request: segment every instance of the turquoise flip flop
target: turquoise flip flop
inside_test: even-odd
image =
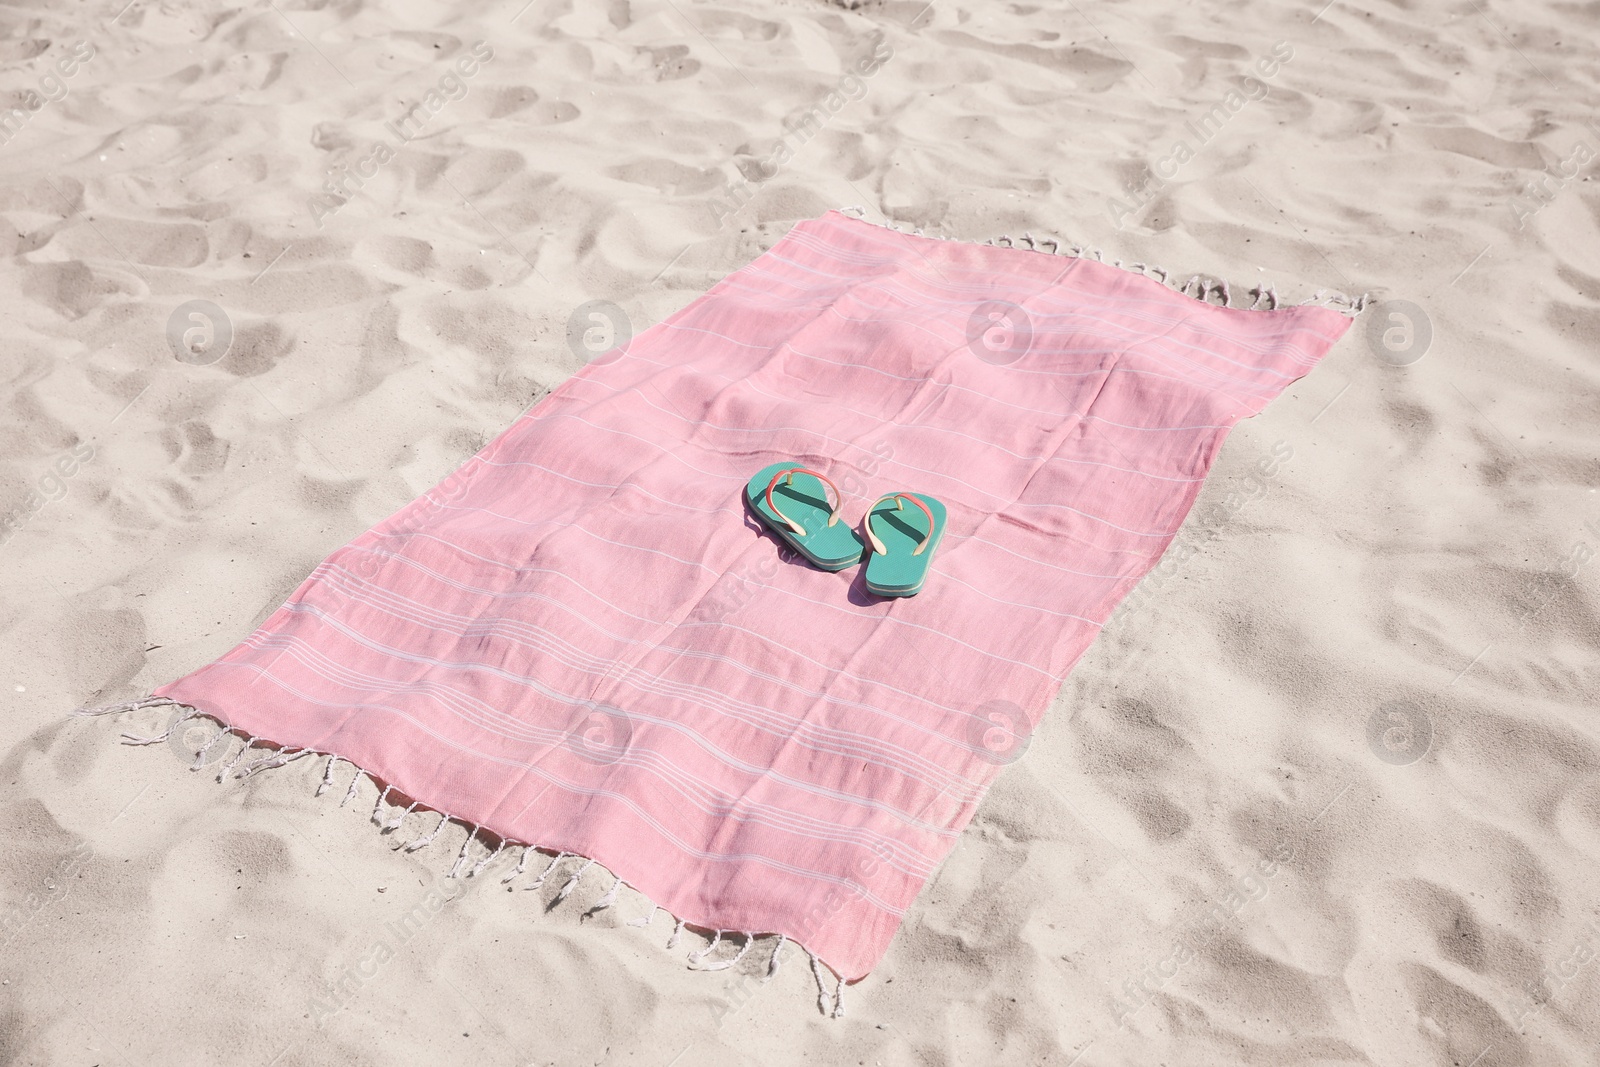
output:
[[[935,551],[944,531],[947,515],[945,507],[934,497],[912,493],[890,493],[873,504],[863,521],[863,528],[872,547],[863,576],[869,592],[882,597],[899,597],[915,595],[923,588]],[[907,501],[916,506],[914,510],[905,509]],[[894,508],[883,507],[892,500]],[[875,531],[873,519],[879,520]]]
[[[863,543],[850,525],[839,521],[840,492],[823,474],[794,462],[780,462],[762,469],[748,481],[745,492],[746,503],[756,516],[814,565],[827,571],[837,571],[859,562],[864,551]],[[830,488],[833,494],[831,505],[826,493]]]

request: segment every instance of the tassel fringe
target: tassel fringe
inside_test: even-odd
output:
[[[252,735],[247,738],[243,748],[220,770],[216,779],[218,783],[224,782],[237,765],[251,749],[259,737]]]
[[[780,954],[787,941],[786,935],[780,935],[774,947],[770,957],[768,970],[761,980],[764,983],[771,980],[777,973],[781,960]]]
[[[248,734],[241,748],[223,765],[216,778],[219,783],[247,778],[263,770],[281,767],[307,756],[322,755],[328,757],[314,795],[320,797],[332,787],[335,767],[346,760],[336,754],[301,748],[270,746],[267,755],[245,762],[262,737]],[[758,938],[755,932],[716,930],[704,946],[688,954],[687,961],[694,970],[719,971],[736,967],[751,953]],[[168,742],[174,731],[192,720],[215,717],[167,698],[149,697],[101,707],[74,709],[73,716],[90,717],[132,712],[154,707],[177,706],[188,709],[161,734],[149,736],[123,734],[124,744],[144,746]],[[808,951],[818,990],[818,1010],[830,1018],[843,1017],[842,993],[845,983],[835,974],[831,993],[822,971],[828,966]],[[400,828],[408,815],[420,806],[415,800],[402,809],[397,802],[387,814],[383,806],[396,787],[392,784],[381,787],[369,818],[384,834]],[[482,827],[463,823],[470,829],[446,877],[461,877]],[[219,731],[198,751],[190,771],[204,767],[212,750],[238,733],[231,725],[219,722]],[[616,873],[606,892],[582,914],[589,916],[617,905],[624,882]],[[441,811],[439,821],[428,834],[393,848],[413,852],[430,845],[454,819]],[[551,907],[569,898],[596,859],[588,858],[564,883],[551,902]],[[503,838],[467,869],[466,878],[478,877],[512,842]],[[777,973],[788,936],[778,934],[760,982],[770,981]],[[517,844],[522,850],[517,865],[500,880],[506,885],[525,873],[530,857],[542,851],[535,845]],[[538,889],[571,853],[560,850],[527,889]],[[723,941],[736,934],[741,938],[737,952],[725,959],[710,959]],[[357,767],[339,807],[349,806],[367,772]],[[665,947],[675,949],[687,924],[677,917]],[[627,921],[628,926],[649,927],[660,907],[652,903],[648,914]],[[1023,235],[1028,247],[1037,250],[1045,242]]]
[[[173,731],[183,724],[192,720],[198,716],[198,712],[190,708],[186,713],[174,721],[163,733],[149,737],[140,737],[127,733],[122,733],[122,744],[140,746],[164,743],[168,741]]]
[[[387,820],[382,824],[381,832],[390,833],[401,828],[406,817],[418,806],[417,802],[413,802],[403,810],[399,810],[392,819]]]
[[[621,876],[616,876],[611,888],[584,914],[590,915],[614,906],[617,900],[622,881]]]
[[[468,874],[469,878],[477,877],[506,847],[506,842],[503,838],[498,847],[488,853],[474,865]]]
[[[748,933],[742,934],[743,941],[739,950],[734,956],[728,959],[706,964],[702,969],[709,970],[721,970],[730,968],[737,965],[748,953],[754,942],[754,936]]]
[[[330,755],[327,762],[323,778],[316,791],[313,796],[320,797],[331,786],[332,782],[333,771],[336,763],[340,761],[338,756]]]
[[[721,930],[716,930],[713,938],[705,947],[691,954],[688,959],[691,964],[696,964],[708,954],[715,949],[722,939],[723,933]]]
[[[592,859],[588,859],[573,875],[557,894],[553,903],[562,903],[578,884],[584,873],[596,862]]]
[[[550,863],[534,882],[525,888],[528,890],[536,890],[540,888],[550,874],[560,862],[571,854],[563,851],[558,853],[551,861]]]
[[[844,987],[844,980],[836,976],[835,991],[829,996],[822,971],[827,965],[821,962],[815,954],[808,952],[814,977],[818,986],[818,1008],[821,1013],[830,1018],[839,1018],[843,1016],[842,992]],[[832,968],[826,968],[831,972]]]
[[[341,808],[346,806],[356,795],[360,781],[365,774],[359,768],[352,779],[348,789],[343,799],[340,804]]]
[[[808,951],[812,971],[818,987],[818,1008],[821,1013],[826,1016],[830,1014],[831,1008],[828,997],[819,959],[812,953]]]
[[[425,837],[416,839],[404,846],[404,851],[408,853],[416,851],[430,844],[444,828],[449,821],[449,817],[441,814],[441,819],[432,832]]]
[[[135,711],[150,707],[175,705],[177,702],[169,698],[149,696],[135,700],[97,707],[83,706],[75,709],[71,714],[80,717],[96,717]]]
[[[529,855],[534,851],[531,847],[524,846],[517,866],[501,880],[503,884],[508,884],[524,872]]]
[[[305,749],[292,749],[283,751],[256,761],[248,765],[237,773],[235,777],[242,780],[264,770],[280,767],[312,753]]]
[[[1172,286],[1168,271],[1161,267],[1139,263],[1124,264],[1121,260],[1111,260],[1107,265],[1149,277],[1189,297],[1209,303],[1212,292],[1221,298],[1219,306],[1234,307],[1229,286],[1226,281],[1199,275],[1192,276],[1181,286]],[[1005,233],[982,242],[987,245],[1106,262],[1101,250],[1077,244],[1065,244],[1053,236],[1037,238],[1025,233],[1018,240]],[[1370,292],[1352,297],[1338,290],[1319,289],[1300,306],[1324,306],[1351,317],[1359,314],[1373,301]],[[1238,305],[1242,311],[1271,311],[1283,306],[1273,286],[1257,284],[1246,291],[1254,296],[1249,306]],[[920,229],[906,229],[891,222],[869,223],[899,232],[925,236]],[[844,213],[865,222],[865,209],[859,205],[840,209]],[[934,236],[929,239],[944,240],[949,238]]]
[[[192,773],[198,771],[208,762],[206,756],[216,744],[232,736],[233,731],[229,727],[223,726],[212,738],[209,742],[198,751],[194,760],[189,769]]]
[[[369,820],[380,827],[384,826],[387,820],[380,817],[384,801],[387,797],[392,788],[387,786],[379,793]]]
[[[453,879],[457,878],[466,860],[471,846],[477,835],[478,827],[474,825],[469,836],[464,842],[454,864],[446,877]]]

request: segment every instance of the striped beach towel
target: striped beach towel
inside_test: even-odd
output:
[[[1229,430],[1313,367],[1350,323],[1327,306],[1251,311],[1196,300],[1145,276],[1091,259],[909,236],[834,212],[801,224],[694,302],[569,378],[442,483],[334,553],[242,645],[155,693],[291,755],[320,752],[352,763],[399,801],[460,821],[482,848],[518,844],[592,859],[680,921],[727,937],[707,960],[726,959],[758,937],[795,940],[849,981],[880,961],[906,911],[1119,601],[1163,555]],[[800,461],[841,485],[852,524],[872,500],[895,489],[930,494],[948,505],[948,528],[920,595],[888,601],[865,592],[858,568],[828,574],[793,557],[746,512],[741,492],[750,474],[777,460]]]

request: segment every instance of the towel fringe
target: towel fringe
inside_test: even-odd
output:
[[[720,943],[724,931],[716,930],[713,939],[705,946],[701,949],[689,955],[688,960],[691,964],[696,964],[714,949]]]
[[[97,707],[81,706],[75,709],[71,714],[78,717],[97,717],[134,711],[150,707],[175,705],[179,702],[166,697],[147,696],[147,697]]]
[[[818,1008],[823,1015],[835,1019],[843,1017],[844,1013],[842,994],[846,982],[828,965],[821,962],[816,955],[808,950],[813,974],[818,986]],[[831,995],[827,993],[825,980],[821,971],[825,966],[836,978],[835,989]]]
[[[124,732],[121,736],[121,744],[129,746],[145,746],[167,742],[169,734],[165,733],[159,735],[143,737]]]
[[[400,829],[403,825],[405,818],[418,807],[418,802],[414,801],[403,810],[398,810],[398,806],[396,806],[398,813],[384,823],[381,828],[381,833],[387,834]]]
[[[979,242],[984,245],[1094,260],[1127,271],[1144,275],[1187,296],[1209,303],[1207,297],[1213,290],[1222,297],[1221,307],[1234,307],[1227,281],[1194,275],[1182,286],[1173,286],[1166,268],[1140,263],[1124,264],[1120,259],[1108,260],[1100,249],[1075,243],[1069,245],[1052,235],[1035,236],[1025,232],[1019,239],[1004,233]],[[1320,289],[1299,306],[1318,305],[1351,317],[1361,313],[1372,301],[1372,293],[1364,293],[1353,297],[1336,290]],[[859,206],[840,209],[841,213],[876,226],[898,232],[922,236],[921,231],[888,220],[882,223],[867,221],[865,209]],[[1250,291],[1258,294],[1254,303],[1240,310],[1259,311],[1275,311],[1284,306],[1273,290],[1269,303],[1262,293],[1262,286],[1255,286]],[[1189,292],[1190,283],[1200,283],[1198,293]]]
[[[360,781],[365,776],[365,772],[358,767],[356,773],[352,779],[345,795],[339,806],[344,807],[353,799],[357,792]]]
[[[507,843],[503,838],[498,847],[487,854],[475,864],[468,874],[468,878],[477,877],[483,869],[497,857],[507,846]]]
[[[404,852],[411,853],[425,847],[434,840],[450,821],[450,817],[441,813],[441,819],[432,832],[425,837],[415,839],[408,844],[404,846]]]
[[[740,932],[744,940],[736,955],[728,959],[707,964],[701,969],[708,970],[719,970],[728,969],[738,964],[748,953],[754,941],[754,935],[747,932]]]
[[[148,737],[140,737],[126,732],[122,734],[122,743],[126,745],[140,746],[164,743],[169,740],[174,729],[183,724],[198,717],[198,711],[191,708],[184,714],[172,722],[161,734]]]
[[[830,1014],[831,1009],[821,969],[821,963],[815,954],[807,950],[810,958],[811,968],[818,987],[818,1009],[825,1017]]]
[[[237,773],[234,778],[242,780],[264,770],[280,767],[312,753],[307,749],[283,749],[274,754],[251,763]]]
[[[1310,298],[1301,302],[1301,306],[1322,306],[1348,314],[1359,314],[1372,300],[1371,293],[1363,293],[1356,297],[1352,297],[1338,290],[1328,289],[1319,289]],[[1353,310],[1346,311],[1345,307]]]
[[[501,880],[503,884],[507,884],[524,873],[527,861],[529,856],[534,850],[529,846],[522,846],[523,850],[520,857],[517,866]]]
[[[572,854],[561,850],[534,882],[524,889],[529,890],[536,890],[540,888],[553,870],[562,860]]]
[[[314,795],[320,797],[332,787],[335,767],[348,758],[312,749],[270,745],[268,754],[249,761],[250,754],[263,737],[246,734],[211,714],[167,698],[148,697],[100,707],[74,709],[73,716],[88,717],[134,712],[152,707],[177,706],[187,710],[161,734],[147,737],[124,733],[124,744],[147,745],[168,741],[177,728],[195,719],[216,721],[219,731],[200,749],[190,769],[198,771],[214,748],[237,734],[245,738],[242,747],[224,764],[216,780],[245,779],[261,771],[283,766],[308,756],[328,757]],[[758,932],[715,929],[707,943],[687,956],[692,969],[718,972],[736,967],[755,949]],[[433,842],[451,822],[460,822],[470,830],[446,877],[459,878],[467,865],[473,845],[485,828],[438,811],[439,821],[428,834],[393,848],[413,853]],[[806,948],[818,986],[818,1006],[823,1015],[834,1019],[843,1017],[842,993],[845,983],[833,969]],[[523,850],[515,867],[500,880],[504,885],[525,874],[530,856],[544,852],[537,846],[500,838],[497,846],[475,861],[465,877],[477,877],[507,848],[515,844]],[[398,787],[373,781],[381,786],[369,819],[386,833],[401,827],[407,815],[420,807],[415,799],[402,809],[397,802],[386,815],[383,805]],[[613,879],[607,891],[583,914],[587,916],[617,906],[625,880],[611,871]],[[761,982],[768,982],[777,974],[789,937],[777,934]],[[585,862],[571,875],[553,899],[552,905],[569,897],[596,859],[582,856]],[[565,859],[580,854],[564,851],[558,851],[528,889],[538,889]],[[355,772],[339,806],[344,808],[359,790],[361,779],[373,777],[352,762]],[[741,938],[738,950],[726,959],[710,959],[724,939]],[[683,918],[674,917],[674,925],[665,947],[675,949],[687,925]],[[652,902],[648,913],[625,923],[629,926],[650,927],[660,907]],[[1045,242],[1025,233],[1020,240],[1037,249]],[[822,972],[824,967],[835,976],[831,992]],[[1257,289],[1257,302],[1267,297]]]
[[[260,739],[258,735],[251,735],[246,740],[244,746],[219,772],[216,780],[219,784],[225,781],[235,767],[251,749],[256,741]]]
[[[313,796],[319,797],[331,786],[333,773],[335,765],[339,761],[339,757],[335,755],[330,755],[328,759],[323,777]]]
[[[379,793],[369,820],[380,827],[384,826],[387,820],[386,818],[380,818],[384,801],[393,787],[387,786]]]
[[[764,983],[770,981],[777,973],[781,960],[780,954],[787,940],[787,936],[780,934],[770,956],[768,969],[765,976],[760,980]]]
[[[557,894],[552,903],[559,903],[565,900],[579,882],[584,873],[596,862],[592,859],[588,859],[573,875]]]
[[[622,884],[621,876],[616,876],[611,888],[603,895],[601,899],[589,908],[585,915],[592,915],[600,911],[614,906],[618,898],[618,894]]]
[[[1275,289],[1271,284],[1257,284],[1248,291],[1255,296],[1248,310],[1260,310],[1263,303],[1267,304],[1266,310],[1275,310],[1278,306],[1278,299]]]
[[[234,731],[229,727],[223,725],[219,730],[197,753],[193,762],[188,769],[192,772],[198,772],[208,761],[205,757],[217,743],[232,736]]]
[[[454,879],[458,877],[461,869],[467,858],[470,848],[478,833],[477,825],[473,824],[469,836],[464,842],[453,866],[446,876],[447,878]]]

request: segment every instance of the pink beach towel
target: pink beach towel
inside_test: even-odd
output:
[[[971,817],[987,786],[1039,719],[1110,613],[1172,541],[1229,429],[1310,370],[1350,324],[1346,315],[1319,305],[1253,312],[1195,301],[1149,278],[1092,260],[911,236],[834,213],[798,224],[772,248],[676,314],[571,377],[445,481],[330,556],[254,634],[223,658],[155,692],[267,743],[346,759],[401,796],[503,841],[591,857],[682,921],[711,930],[793,938],[851,981],[881,959],[909,906]],[[844,486],[849,522],[883,492],[929,493],[948,505],[949,527],[920,595],[889,601],[865,593],[858,568],[828,574],[790,556],[746,513],[741,492],[752,472],[779,460],[799,460]]]

